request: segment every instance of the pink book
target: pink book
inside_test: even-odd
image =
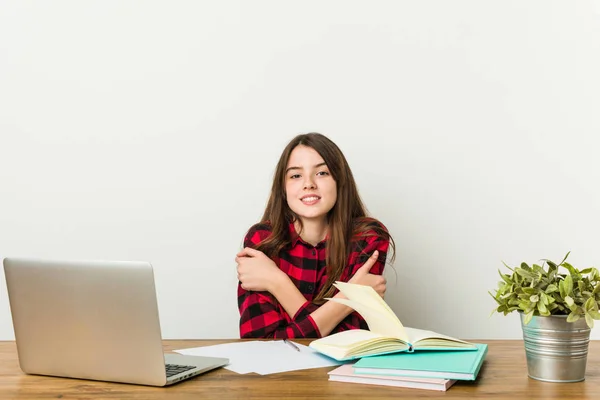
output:
[[[329,380],[333,381],[365,384],[400,387],[422,389],[430,390],[445,391],[451,387],[456,381],[456,380],[426,378],[404,377],[399,376],[355,374],[353,371],[352,364],[345,364],[329,372]]]

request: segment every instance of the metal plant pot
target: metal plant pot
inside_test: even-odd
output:
[[[585,377],[590,330],[583,317],[572,323],[566,321],[566,316],[559,315],[547,316],[534,316],[527,326],[523,323],[525,315],[520,313],[529,377],[537,380],[549,382],[574,382],[583,381]]]

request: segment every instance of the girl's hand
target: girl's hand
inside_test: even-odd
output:
[[[253,291],[268,291],[273,294],[274,288],[278,283],[283,273],[271,259],[262,252],[251,248],[246,247],[238,253],[235,259],[237,266],[237,275],[243,289]]]
[[[378,256],[378,252],[376,249],[371,256],[357,271],[354,276],[347,282],[361,285],[370,286],[383,298],[385,294],[386,290],[386,278],[380,275],[370,274],[369,272],[370,270],[377,260]]]

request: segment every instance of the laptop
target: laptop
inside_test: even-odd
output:
[[[24,373],[31,374],[158,386],[166,386],[223,366],[230,361],[225,358],[164,354],[163,349],[153,270],[151,263],[132,261],[70,261],[17,258],[5,258],[3,262],[20,366]]]

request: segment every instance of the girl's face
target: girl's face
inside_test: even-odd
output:
[[[322,157],[313,148],[302,145],[298,145],[291,153],[286,170],[285,186],[287,203],[291,210],[297,214],[303,220],[325,220],[327,214],[335,205],[337,198],[337,185]]]

